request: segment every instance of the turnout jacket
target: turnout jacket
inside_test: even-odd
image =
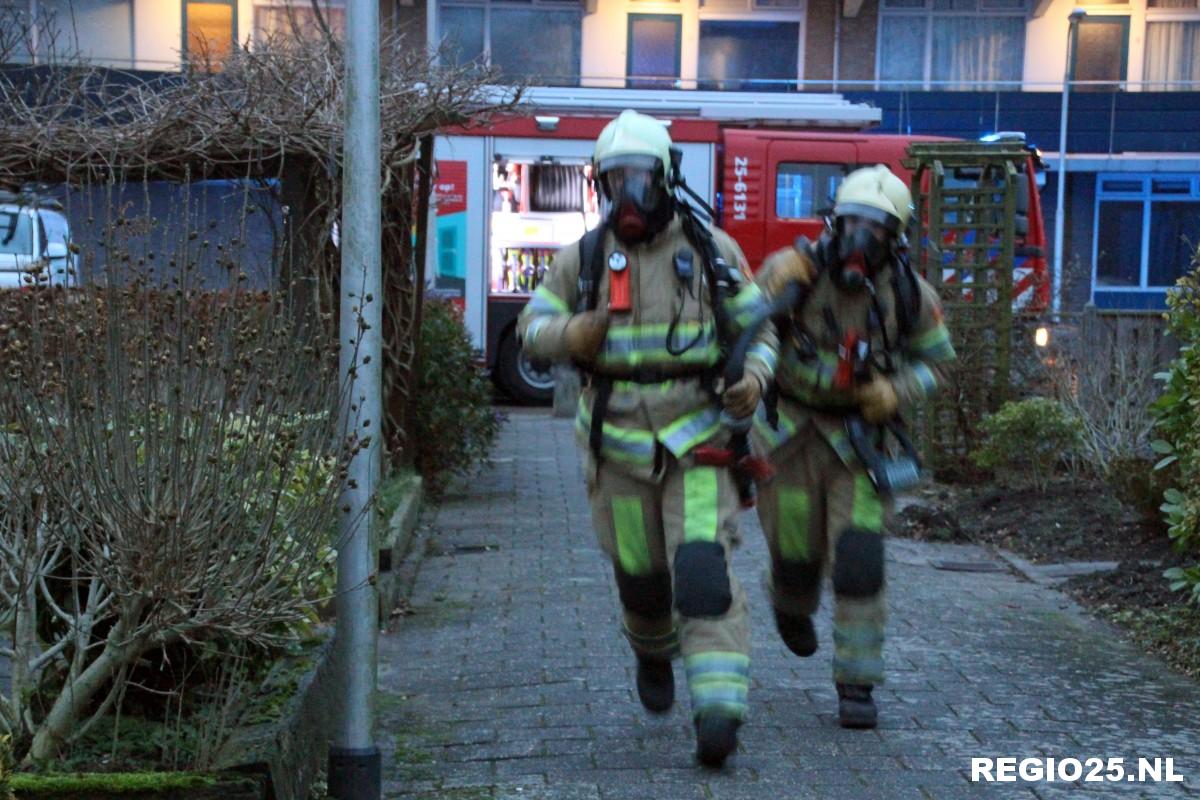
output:
[[[869,292],[846,292],[833,285],[832,270],[821,269],[807,299],[791,317],[791,325],[779,331],[781,359],[775,376],[778,395],[778,427],[769,424],[761,407],[755,422],[756,439],[768,451],[774,451],[798,434],[811,421],[846,466],[857,467],[857,458],[844,431],[844,415],[857,410],[854,388],[839,390],[833,386],[840,344],[847,332],[853,330],[869,341],[874,363],[884,362],[884,336],[868,322],[872,305]],[[884,328],[892,348],[890,353],[894,372],[884,374],[892,381],[901,409],[909,407],[928,396],[946,382],[948,365],[956,358],[936,291],[918,275],[909,331],[900,331],[894,275],[895,265],[888,265],[873,279]],[[768,270],[758,273],[756,283],[765,288]]]
[[[622,245],[609,230],[604,237],[603,265],[597,295],[597,310],[607,309],[609,297],[609,257],[618,252],[626,257],[630,274],[630,313],[610,313],[608,332],[590,374],[613,380],[613,390],[602,425],[601,460],[645,480],[661,478],[663,450],[678,458],[721,433],[720,403],[712,388],[722,354],[702,256],[687,239],[678,216],[651,241],[633,246]],[[556,255],[550,269],[520,316],[517,326],[525,351],[530,357],[563,362],[569,360],[564,337],[567,322],[579,307],[580,246],[571,244]],[[731,314],[752,306],[762,293],[751,283],[742,250],[723,230],[710,230],[720,255],[742,276],[742,291],[726,303]],[[747,358],[746,372],[759,378],[765,388],[770,385],[778,358],[777,339],[769,323],[758,335]],[[585,384],[576,419],[577,440],[587,448],[596,389]],[[680,253],[690,254],[694,275],[690,285],[676,274],[676,259]]]

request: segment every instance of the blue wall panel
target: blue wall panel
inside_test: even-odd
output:
[[[970,139],[998,131],[1024,131],[1029,142],[1051,152],[1058,149],[1061,94],[1053,92],[1014,92],[889,91],[885,92],[844,92],[847,99],[873,104],[883,111],[880,132],[943,135]],[[1200,152],[1200,92],[1076,92],[1071,95],[1068,128],[1068,152],[1117,153],[1128,151]]]

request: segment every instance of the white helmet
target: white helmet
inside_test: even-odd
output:
[[[835,199],[834,216],[860,216],[881,224],[893,234],[902,233],[907,226],[913,212],[912,199],[908,186],[885,165],[879,165],[858,169],[848,175],[839,186]]]

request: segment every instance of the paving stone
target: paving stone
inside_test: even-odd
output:
[[[380,642],[380,740],[384,749],[385,797],[451,800],[742,800],[1006,798],[1040,800],[1069,796],[1192,797],[1200,791],[1200,728],[1194,722],[1200,689],[1120,639],[1052,587],[1029,582],[1013,572],[971,573],[935,569],[932,562],[979,562],[992,557],[980,547],[889,541],[888,681],[877,689],[881,726],[872,732],[840,729],[832,680],[829,594],[815,620],[821,647],[814,658],[796,659],[779,643],[760,580],[767,558],[755,515],[742,514],[743,546],[734,556],[735,570],[750,597],[753,647],[751,715],[742,731],[741,747],[721,772],[698,768],[683,672],[676,670],[679,700],[670,713],[654,718],[639,706],[632,686],[634,661],[619,631],[619,606],[609,569],[594,543],[571,423],[536,410],[512,411],[489,464],[423,513],[417,548],[433,547],[418,567],[409,602],[417,613],[401,619]],[[969,783],[972,756],[1125,757],[1174,757],[1184,784]]]

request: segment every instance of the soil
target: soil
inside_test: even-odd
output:
[[[1053,481],[1044,493],[1031,489],[1004,489],[992,484],[971,487],[938,483],[918,494],[918,503],[902,509],[895,523],[895,534],[908,538],[947,541],[969,541],[1010,550],[1037,564],[1073,561],[1159,560],[1170,553],[1169,542],[1158,524],[1124,505],[1105,484],[1076,480]]]
[[[1106,484],[1076,480],[1054,481],[1044,493],[1029,489],[1003,489],[993,484],[978,486],[935,484],[918,492],[910,505],[902,505],[891,528],[895,535],[923,540],[969,542],[1007,549],[1034,563],[1058,563],[1076,561],[1109,561],[1118,563],[1117,569],[1074,578],[1063,588],[1091,611],[1123,627],[1146,651],[1156,653],[1179,671],[1200,679],[1200,609],[1185,602],[1184,594],[1171,591],[1163,571],[1187,563],[1174,549],[1158,516],[1148,516],[1123,503]]]

